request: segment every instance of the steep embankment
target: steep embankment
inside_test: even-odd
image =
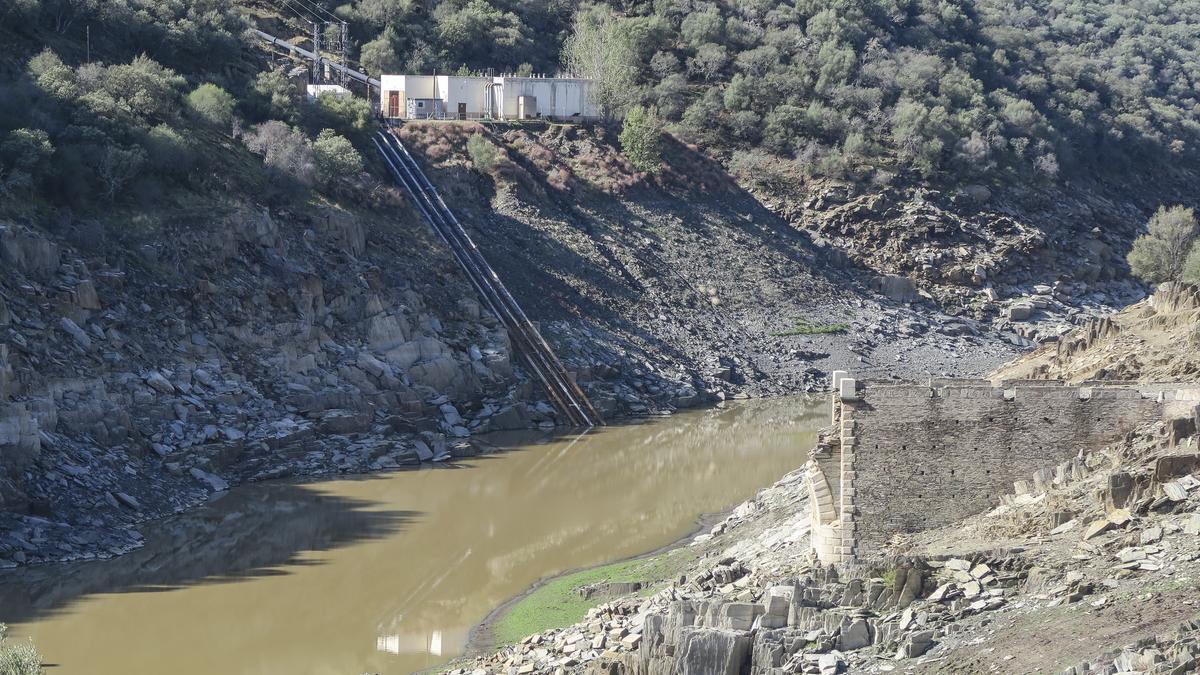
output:
[[[1000,368],[994,375],[1003,379],[1063,379],[1075,382],[1087,380],[1176,381],[1194,381],[1200,373],[1200,296],[1195,288],[1177,284],[1164,284],[1154,295],[1119,312],[1090,322],[1049,344]]]
[[[720,382],[743,384],[750,393],[775,393],[813,386],[830,370],[849,367],[876,376],[978,373],[1016,351],[998,333],[948,316],[915,296],[891,299],[870,291],[871,272],[838,264],[838,256],[774,215],[699,150],[668,139],[664,171],[653,177],[638,173],[620,154],[603,128],[557,125],[490,129],[487,136],[502,154],[485,173],[476,170],[465,148],[468,135],[485,130],[479,125],[409,124],[399,133],[430,165],[432,176],[471,228],[482,249],[534,317],[548,323],[550,332],[564,331],[568,358],[597,344],[615,344],[643,355],[649,366],[671,372],[699,372],[707,388],[737,391]]]

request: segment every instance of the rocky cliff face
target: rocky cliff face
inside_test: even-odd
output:
[[[468,438],[483,431],[556,424],[554,412],[515,363],[507,335],[485,311],[431,233],[397,200],[355,213],[331,204],[273,213],[246,207],[195,215],[139,239],[92,224],[69,224],[49,231],[12,223],[0,225],[0,503],[0,565],[49,559],[111,555],[138,544],[132,523],[183,509],[234,483],[286,476],[379,470],[475,452]],[[600,340],[571,353],[573,366],[607,415],[618,416],[704,400],[686,381],[669,384],[659,376],[632,377],[629,361]],[[551,339],[579,343],[581,336],[551,333]]]

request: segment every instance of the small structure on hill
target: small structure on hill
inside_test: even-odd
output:
[[[580,78],[528,76],[381,75],[380,110],[384,117],[390,119],[526,120],[531,119],[584,120],[599,118],[599,113],[591,95],[592,80]]]
[[[306,87],[306,97],[311,102],[315,101],[320,97],[326,95],[342,98],[350,97],[352,94],[346,87],[336,84],[308,84]]]

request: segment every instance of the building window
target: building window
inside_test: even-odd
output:
[[[419,108],[425,108],[424,101],[417,101],[416,103],[416,107]]]

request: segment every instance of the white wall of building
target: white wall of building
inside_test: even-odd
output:
[[[503,103],[503,118],[508,119],[517,119],[519,112],[519,100],[521,96],[536,96],[538,114],[543,117],[570,118],[574,116],[589,117],[598,117],[599,114],[595,106],[589,99],[590,80],[579,79],[551,78],[497,77],[496,82],[500,84]]]
[[[460,102],[465,104],[466,113],[468,118],[475,119],[483,116],[487,108],[487,89],[493,78],[485,77],[439,76],[439,93],[445,102],[446,115],[453,118],[458,114]]]
[[[599,116],[599,112],[588,96],[592,81],[584,79],[528,77],[487,77],[438,75],[381,75],[380,108],[387,117],[389,113],[389,102],[392,92],[400,92],[399,117],[406,117],[410,100],[439,100],[445,117],[452,118],[457,117],[460,103],[465,104],[467,117],[473,119],[489,116],[512,120],[518,119],[520,96],[535,97],[538,116],[568,119],[575,117],[594,118]],[[432,109],[427,103],[424,109]]]

